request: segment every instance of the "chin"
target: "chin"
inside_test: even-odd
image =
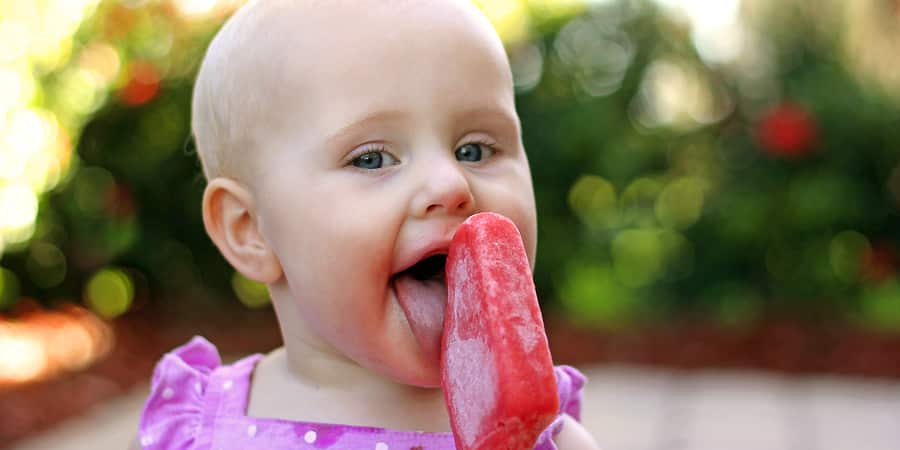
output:
[[[430,364],[427,361],[421,360],[411,364],[406,365],[403,367],[391,367],[386,375],[397,382],[406,385],[423,388],[439,388],[441,385],[441,375],[439,365]]]
[[[404,383],[415,387],[433,389],[437,389],[441,387],[441,378],[439,373],[433,376],[424,377],[420,379],[410,380],[410,382]]]
[[[419,383],[415,384],[420,387],[433,388],[437,388],[441,387],[441,373],[439,368],[435,368],[428,370],[427,374],[423,376]]]
[[[427,367],[416,373],[410,373],[408,378],[402,382],[406,384],[413,386],[424,388],[440,388],[441,384],[441,375],[439,367]]]

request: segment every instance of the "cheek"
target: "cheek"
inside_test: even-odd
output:
[[[525,244],[525,249],[528,254],[528,259],[531,263],[532,268],[534,268],[535,256],[537,249],[537,210],[534,200],[534,190],[531,184],[531,173],[528,169],[527,162],[523,162],[514,173],[515,177],[514,188],[508,192],[510,205],[514,205],[513,217],[510,217],[519,229],[519,232],[522,236],[522,240]]]
[[[517,226],[522,237],[523,241],[529,260],[533,269],[535,264],[537,237],[537,227],[533,201],[522,203],[520,208],[510,214],[510,218]]]
[[[535,264],[537,241],[537,213],[530,172],[527,167],[527,162],[521,173],[520,178],[521,188],[517,191],[520,204],[521,216],[516,224],[519,228],[533,269]]]
[[[490,189],[486,189],[481,197],[476,199],[479,210],[496,212],[509,218],[515,223],[522,237],[525,248],[533,268],[535,261],[537,234],[537,224],[535,203],[530,180],[527,176],[514,176],[502,184],[495,185]]]
[[[281,211],[272,211],[275,215],[269,226],[270,242],[281,263],[295,296],[322,295],[331,297],[339,303],[355,297],[366,290],[373,292],[380,287],[372,285],[388,276],[391,255],[396,232],[388,219],[385,209],[376,207],[378,202],[340,202],[338,195],[325,193],[314,198],[307,196],[292,203],[303,206],[290,210],[284,206]]]

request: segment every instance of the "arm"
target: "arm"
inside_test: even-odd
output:
[[[554,440],[559,450],[600,450],[594,439],[582,425],[564,413],[563,418],[563,428]]]

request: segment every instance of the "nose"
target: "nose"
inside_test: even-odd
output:
[[[470,183],[458,162],[454,160],[448,161],[432,162],[431,170],[423,171],[421,187],[415,195],[412,207],[415,216],[424,217],[440,214],[457,215],[466,215],[474,211],[475,202]]]

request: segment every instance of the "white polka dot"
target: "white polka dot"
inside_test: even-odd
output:
[[[247,433],[249,437],[253,437],[256,435],[257,431],[257,426],[254,424],[252,424],[248,426]]]
[[[194,388],[197,394],[201,394],[202,392],[202,387],[200,383],[199,382],[194,384]]]
[[[306,433],[305,432],[304,438],[305,442],[311,444],[315,442],[317,438],[317,434],[315,431],[311,430]]]
[[[232,380],[228,380],[223,383],[223,388],[224,390],[228,390],[232,388],[233,384],[233,382]]]
[[[146,435],[141,437],[140,442],[142,446],[148,446],[154,443],[154,441],[153,437],[149,435]]]
[[[375,450],[389,450],[389,446],[386,443],[382,442],[378,442],[375,446]]]
[[[170,399],[172,398],[174,394],[174,389],[168,387],[164,389],[162,393],[162,397],[165,399]]]

